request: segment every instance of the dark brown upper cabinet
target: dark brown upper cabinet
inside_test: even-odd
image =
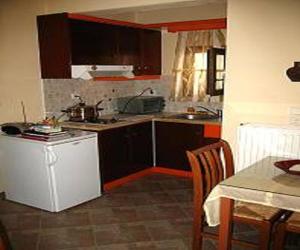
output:
[[[207,94],[214,96],[223,95],[224,93],[225,71],[225,49],[221,48],[211,48],[208,50],[207,77]]]
[[[71,50],[70,27],[68,18],[66,13],[61,14],[55,14],[44,16],[37,16],[38,31],[39,45],[39,49],[41,72],[42,78],[71,78],[71,63],[72,65]]]
[[[69,19],[68,21],[70,26],[71,56],[73,65],[89,65],[100,64],[105,65],[112,64],[116,61],[117,53],[117,44],[112,42],[117,40],[117,27],[108,24],[91,22],[76,20]]]
[[[141,75],[160,75],[161,73],[161,55],[161,42],[161,32],[155,31],[156,30],[151,30],[143,29],[141,33],[141,61],[140,66],[141,64]]]
[[[55,14],[39,16],[37,18],[39,42],[41,71],[42,78],[71,78],[71,65],[133,65],[135,75],[161,75],[161,32],[159,31],[106,23],[96,22],[69,18],[67,13],[60,14]]]

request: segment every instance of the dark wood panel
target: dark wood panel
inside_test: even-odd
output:
[[[118,48],[117,53],[118,57],[116,59],[115,63],[121,65],[132,65],[134,66],[139,64],[140,58],[140,39],[139,35],[140,29],[123,26],[119,26],[118,28],[117,45]]]
[[[130,161],[132,164],[132,168],[134,172],[136,172],[150,167],[153,166],[153,157],[152,150],[153,152],[152,143],[152,122],[146,122],[148,123],[144,123],[131,126],[128,127],[128,133],[130,137],[131,146],[130,155]]]
[[[100,167],[103,184],[117,179],[150,167],[152,166],[152,131],[151,122],[106,130],[99,132],[99,145]]]
[[[70,20],[71,39],[72,45],[72,63],[75,65],[93,65],[97,64],[104,65],[111,65],[116,64],[116,59],[118,58],[117,51],[117,35],[118,27],[113,25],[91,22],[76,20]]]
[[[161,31],[152,30],[148,30],[144,29],[141,33],[141,67],[142,65],[141,74],[144,75],[160,75],[161,73]]]
[[[111,129],[103,131],[99,133],[99,149],[100,163],[100,167],[102,174],[104,184],[105,183],[124,176],[126,170],[130,164],[128,155],[129,155],[128,148],[129,142],[128,138],[126,134],[126,127],[121,128]]]
[[[168,167],[174,169],[184,170],[191,171],[185,151],[188,150],[192,150],[213,142],[219,139],[204,139],[204,126],[197,124],[174,123],[166,122],[155,122],[156,144],[156,161],[157,166]]]
[[[72,19],[68,19],[68,13],[39,16],[37,17],[39,38],[42,78],[71,78],[71,65],[134,65],[136,75],[161,75],[161,31],[147,30],[143,29],[96,22]]]
[[[42,78],[71,78],[71,62],[70,39],[69,26],[66,12],[61,14],[56,14],[44,16],[38,16],[37,19],[39,39],[40,57],[41,72]]]

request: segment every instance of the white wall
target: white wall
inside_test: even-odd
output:
[[[22,120],[22,111],[20,102],[23,100],[26,106],[27,115],[29,120],[35,120],[41,118],[42,111],[41,84],[39,73],[37,42],[37,37],[35,20],[35,16],[39,13],[43,12],[43,6],[36,1],[32,0],[27,1],[7,0],[1,1],[0,16],[0,32],[1,32],[0,47],[0,124],[7,121],[17,121]]]
[[[292,0],[228,0],[227,59],[227,70],[224,105],[223,138],[228,140],[234,147],[235,143],[237,126],[241,123],[249,122],[272,123],[282,124],[288,122],[289,107],[300,107],[300,83],[292,83],[286,76],[286,69],[292,66],[294,61],[300,61],[300,31],[299,27],[300,19],[300,1]]]

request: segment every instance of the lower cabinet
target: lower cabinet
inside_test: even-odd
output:
[[[170,168],[174,169],[179,170],[191,171],[188,160],[186,156],[186,150],[192,150],[200,147],[214,142],[218,140],[218,138],[204,138],[204,125],[196,124],[181,123],[167,122],[159,122],[155,122],[156,160],[156,166]]]
[[[129,175],[153,166],[152,124],[151,121],[142,123],[109,129],[98,132],[99,153],[101,174],[102,183],[104,184]],[[204,133],[204,125],[183,123],[167,122],[155,121],[155,128],[156,166],[169,168],[173,169],[190,171],[189,165],[185,151],[195,149],[214,142],[219,138],[205,138]]]
[[[153,165],[152,158],[152,122],[143,123],[105,130],[98,133],[100,164],[102,180],[102,183],[106,183],[150,167]]]

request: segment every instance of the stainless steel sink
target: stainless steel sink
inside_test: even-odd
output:
[[[186,113],[181,113],[183,114],[178,114],[168,117],[171,118],[179,119],[194,120],[202,120],[213,119],[217,119],[218,117],[219,116],[208,113],[201,113],[197,114],[199,113],[194,114]]]

